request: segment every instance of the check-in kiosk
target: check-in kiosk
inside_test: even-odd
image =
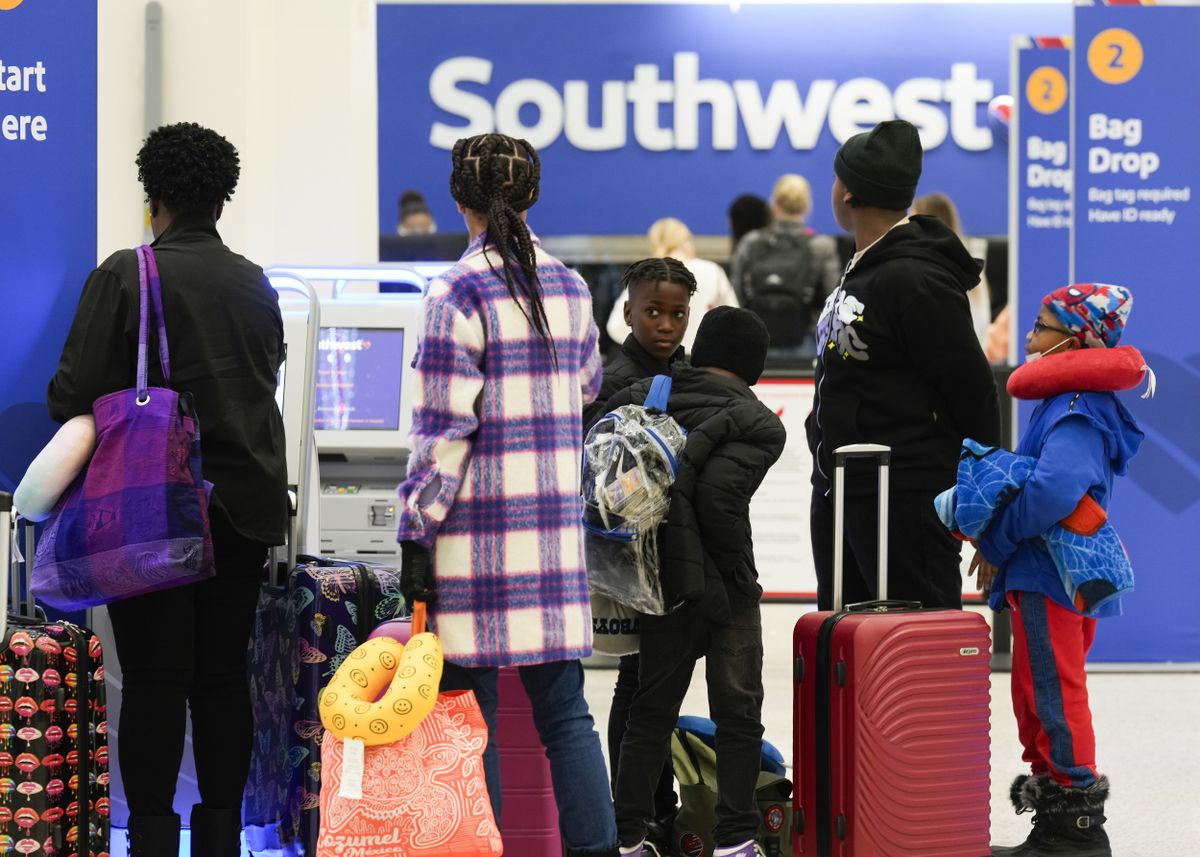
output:
[[[448,262],[360,267],[288,268],[316,284],[322,295],[312,416],[318,463],[317,492],[313,498],[319,506],[319,540],[309,548],[326,556],[383,560],[398,555],[396,486],[404,479],[410,447],[413,388],[412,364],[415,357],[423,288],[430,279],[450,267]],[[380,283],[394,289],[398,283],[408,286],[409,291],[380,293]]]

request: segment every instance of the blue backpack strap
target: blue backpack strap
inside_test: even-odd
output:
[[[644,407],[648,409],[666,413],[673,379],[668,375],[657,375],[653,379],[648,395],[644,402]]]

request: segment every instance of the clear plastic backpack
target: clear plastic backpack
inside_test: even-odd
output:
[[[657,529],[666,516],[669,505],[669,492],[678,468],[678,457],[686,443],[686,431],[665,412],[671,388],[670,376],[655,376],[644,405],[625,405],[607,414],[592,427],[585,440],[582,487],[585,560],[591,591],[645,614],[662,615],[667,612],[659,572]]]

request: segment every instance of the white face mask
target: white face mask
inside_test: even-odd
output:
[[[1072,337],[1065,339],[1048,349],[1042,352],[1037,352],[1027,355],[1026,360],[1027,364],[1033,362],[1051,353],[1062,346],[1071,341]]]

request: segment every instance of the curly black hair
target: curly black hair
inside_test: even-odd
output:
[[[222,136],[195,123],[178,123],[160,127],[150,133],[137,156],[138,176],[148,198],[163,203],[175,214],[210,213],[218,204],[231,199],[240,175],[240,161],[236,148]]]
[[[656,284],[664,281],[680,285],[686,289],[689,295],[694,295],[697,288],[697,283],[693,274],[681,261],[670,257],[649,258],[638,261],[629,266],[622,275],[620,283],[621,287],[629,290],[631,294],[639,284]]]

